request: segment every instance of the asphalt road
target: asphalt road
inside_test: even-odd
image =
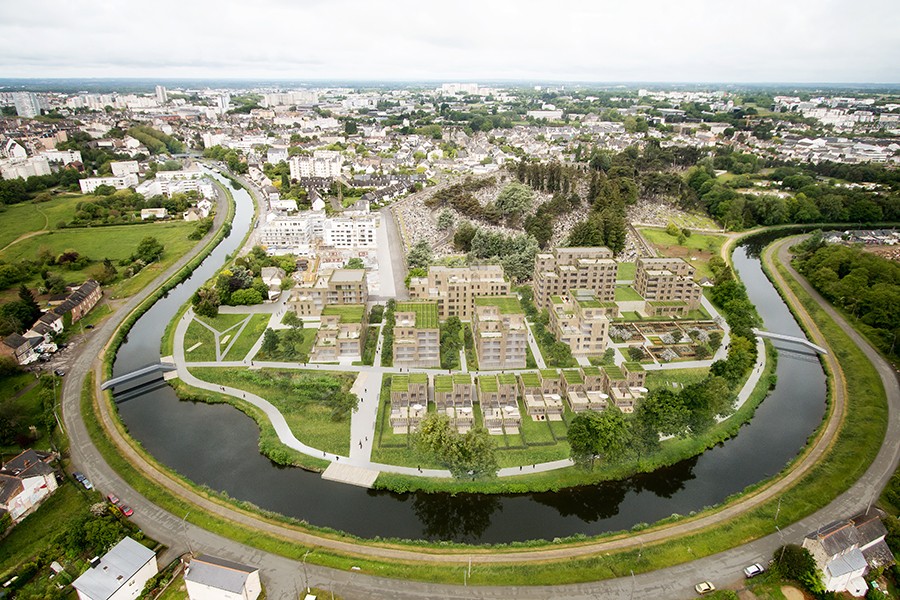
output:
[[[136,509],[134,520],[149,535],[171,547],[160,561],[165,562],[185,551],[204,552],[260,567],[270,598],[295,598],[306,584],[332,589],[345,598],[520,598],[524,599],[573,598],[684,598],[693,596],[692,584],[708,578],[720,587],[741,585],[741,569],[748,564],[765,559],[784,541],[799,542],[806,533],[837,518],[848,516],[862,509],[875,498],[896,467],[900,451],[895,443],[900,437],[900,389],[893,369],[826,305],[826,309],[862,348],[877,367],[888,392],[890,415],[886,443],[865,475],[845,493],[824,509],[782,530],[766,537],[732,550],[667,569],[634,576],[582,584],[550,587],[463,587],[466,566],[458,563],[445,566],[458,578],[459,586],[439,585],[381,578],[354,571],[339,571],[291,560],[253,548],[208,532],[186,522],[185,515],[174,515],[157,507],[136,493],[105,462],[91,443],[78,409],[81,386],[87,373],[117,326],[154,288],[199,252],[200,245],[129,302],[90,337],[73,363],[63,390],[63,414],[71,442],[70,451],[74,467],[86,473],[103,493],[114,492]],[[472,569],[477,577],[478,562],[476,557]]]

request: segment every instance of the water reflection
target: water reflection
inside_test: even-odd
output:
[[[463,494],[457,495],[438,493],[430,494],[414,494],[413,499],[413,510],[422,525],[422,538],[430,540],[453,540],[459,542],[475,543],[481,540],[484,533],[491,524],[493,515],[497,510],[502,511],[502,505],[499,496],[476,494]]]

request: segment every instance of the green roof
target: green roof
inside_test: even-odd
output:
[[[523,312],[517,296],[480,296],[475,298],[475,302],[476,306],[497,306],[502,314],[522,314]]]
[[[470,375],[462,373],[452,374],[453,383],[457,385],[463,385],[467,384],[471,385],[472,379]]]
[[[436,375],[434,379],[434,384],[435,392],[447,392],[452,391],[453,387],[453,377],[449,375]]]
[[[362,323],[365,316],[365,306],[361,304],[354,304],[352,305],[328,305],[324,307],[321,314],[324,316],[340,316],[340,323]]]
[[[522,385],[526,388],[541,388],[541,383],[537,373],[531,372],[525,372],[520,374]]]
[[[595,299],[588,300],[578,300],[579,305],[584,308],[602,308],[603,304],[599,301]]]
[[[409,387],[409,376],[403,375],[394,375],[391,380],[391,391],[396,392],[407,391]]]
[[[648,301],[647,303],[652,306],[658,306],[662,307],[671,306],[685,306],[687,303],[684,301],[675,300],[671,301]]]
[[[583,383],[583,378],[580,371],[577,369],[564,369],[562,373],[567,383],[572,384]]]
[[[497,376],[499,384],[508,385],[516,385],[517,381],[516,376],[510,373],[511,374],[501,374]]]
[[[634,362],[630,361],[624,363],[624,367],[630,372],[643,371],[644,369],[643,365],[639,362]]]
[[[563,299],[559,296],[555,295],[550,298],[552,303],[557,304],[562,304],[564,303]]]
[[[428,380],[428,375],[425,373],[410,373],[409,378],[411,383],[420,384],[426,384],[427,386]]]
[[[626,378],[624,374],[620,368],[614,365],[604,365],[603,369],[611,380],[623,380]]]
[[[541,369],[540,372],[542,379],[559,379],[559,372],[555,369]]]
[[[582,367],[582,371],[585,376],[598,376],[602,373],[598,366],[586,366]]]
[[[487,392],[498,392],[497,377],[495,376],[478,376],[478,387],[480,391]]]
[[[404,302],[396,304],[394,313],[407,312],[415,313],[415,328],[420,329],[437,329],[439,326],[438,307],[436,302]]]

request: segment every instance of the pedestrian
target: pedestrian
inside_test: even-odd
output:
[[[323,451],[323,457],[326,457],[326,453],[327,452]]]
[[[421,466],[418,466],[417,468],[419,473],[423,472],[422,471]]]
[[[533,464],[533,469],[536,469],[536,464]]]
[[[362,441],[359,441],[359,447],[361,450],[363,446]]]
[[[522,471],[523,468],[520,464],[519,470]]]
[[[366,435],[365,437],[365,441],[367,442],[368,441],[368,437]]]

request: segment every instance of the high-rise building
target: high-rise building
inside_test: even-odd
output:
[[[516,296],[476,297],[472,322],[474,342],[480,369],[489,370],[498,369],[523,369],[526,365],[527,331],[524,314]]]
[[[155,89],[156,96],[157,100],[160,105],[167,103],[167,91],[165,87],[158,84]]]
[[[475,298],[481,296],[505,296],[511,294],[510,282],[506,279],[501,265],[482,265],[456,268],[435,266],[429,268],[427,277],[412,278],[409,285],[411,299],[437,301],[440,318],[444,320],[452,316],[456,316],[463,320],[469,320],[474,312]]]
[[[40,115],[41,109],[39,100],[36,94],[29,92],[14,92],[13,97],[16,112],[19,117],[32,118]]]
[[[635,289],[647,302],[647,314],[653,316],[667,316],[675,314],[684,314],[699,307],[702,294],[701,288],[693,279],[694,267],[680,258],[642,258],[637,261],[634,284]]]

